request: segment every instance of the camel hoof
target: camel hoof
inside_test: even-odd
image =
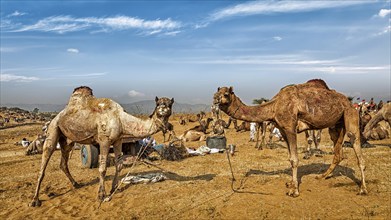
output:
[[[323,178],[323,175],[319,175],[315,176],[315,179],[319,180]]]
[[[111,201],[111,198],[113,197],[109,196],[105,198],[104,197],[103,202],[107,202]]]
[[[37,200],[33,200],[29,205],[31,207],[40,207],[41,206],[41,202],[38,198]]]
[[[360,195],[368,195],[368,193],[367,189],[360,189],[359,193],[357,194]]]
[[[299,193],[297,189],[290,189],[287,193],[288,196],[294,197],[294,198],[299,196]]]

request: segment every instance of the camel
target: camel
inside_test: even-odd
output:
[[[213,119],[212,118],[208,118],[205,120],[200,120],[199,118],[199,121],[200,125],[195,126],[187,130],[201,131],[200,132],[206,133],[207,129],[208,129],[209,125]]]
[[[247,106],[234,94],[233,87],[219,87],[217,91],[214,95],[214,104],[219,104],[219,109],[236,119],[260,123],[266,121],[274,121],[287,143],[292,172],[292,180],[287,184],[288,190],[287,195],[294,197],[299,196],[299,185],[297,173],[299,161],[297,147],[297,134],[306,130],[329,128],[330,136],[334,144],[334,158],[332,163],[325,173],[321,174],[316,178],[327,178],[333,171],[343,158],[342,153],[342,144],[346,134],[353,146],[354,151],[358,160],[358,163],[361,174],[361,184],[359,194],[367,194],[367,190],[364,171],[365,165],[361,150],[360,143],[359,118],[358,113],[353,107],[347,97],[339,93],[334,90],[330,90],[324,81],[319,79],[314,79],[302,84],[287,86],[281,89],[279,93],[274,96],[272,100],[263,104],[255,106]]]
[[[186,130],[179,138],[179,139],[185,142],[192,141],[202,141],[206,140],[206,134],[201,131],[190,130]]]
[[[168,140],[169,142],[173,136],[174,137],[175,137],[174,126],[169,122],[167,122],[165,128],[162,129],[163,137],[163,142],[166,142],[166,133],[169,133]]]
[[[370,134],[370,130],[372,130],[380,121],[385,120],[389,125],[391,128],[391,103],[386,103],[388,104],[384,104],[382,108],[378,111],[376,115],[372,117],[365,127],[363,132],[363,136],[367,139],[369,138]]]
[[[50,122],[47,132],[47,138],[43,147],[42,161],[37,184],[36,191],[30,206],[34,207],[42,205],[39,199],[39,192],[48,162],[56,147],[59,142],[61,149],[61,168],[75,188],[79,188],[81,186],[74,180],[69,171],[68,166],[68,161],[69,155],[74,143],[99,145],[100,149],[99,162],[100,181],[98,194],[98,198],[103,202],[106,198],[105,185],[106,167],[110,146],[113,145],[115,157],[115,174],[113,179],[111,192],[113,192],[117,186],[118,180],[118,174],[122,168],[121,152],[122,139],[126,137],[140,139],[151,135],[159,131],[165,127],[171,112],[174,99],[156,97],[156,106],[154,111],[148,119],[140,119],[125,112],[123,108],[117,103],[107,98],[97,98],[93,96],[92,89],[83,85],[82,87],[75,88],[69,100],[68,105]]]
[[[230,125],[232,121],[232,120],[231,116],[228,120],[228,122],[226,122],[222,119],[218,119],[214,121],[213,126],[213,133],[217,135],[224,135],[225,133],[225,129],[229,128]]]
[[[179,124],[184,125],[185,125],[190,122],[196,122],[203,119],[204,116],[206,115],[205,112],[201,111],[201,112],[195,115],[191,114],[192,115],[187,115],[181,116],[179,120]]]

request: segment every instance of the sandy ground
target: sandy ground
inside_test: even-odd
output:
[[[376,147],[362,149],[367,163],[366,175],[369,195],[358,197],[360,174],[352,148],[344,148],[344,153],[347,159],[343,160],[334,172],[334,176],[325,180],[316,180],[315,176],[325,171],[332,160],[332,155],[328,154],[321,157],[312,157],[308,160],[302,160],[305,145],[304,134],[299,134],[299,148],[300,166],[298,171],[301,195],[297,198],[292,198],[285,195],[286,191],[285,183],[290,180],[291,170],[285,143],[280,142],[271,149],[267,148],[261,151],[254,149],[254,142],[248,142],[249,132],[238,133],[231,127],[227,132],[227,144],[236,144],[237,151],[231,159],[235,180],[232,187],[238,191],[234,193],[231,188],[231,175],[226,153],[190,157],[180,161],[154,161],[156,165],[161,168],[169,180],[150,184],[123,185],[110,202],[103,203],[100,207],[97,198],[99,169],[81,169],[80,151],[75,149],[69,164],[71,173],[79,183],[84,184],[82,188],[74,189],[59,167],[61,153],[57,150],[52,157],[47,169],[40,193],[41,207],[28,207],[34,192],[42,155],[24,156],[24,148],[13,144],[25,137],[32,141],[41,129],[41,125],[28,125],[0,130],[0,168],[1,172],[0,187],[0,219],[111,219],[115,218],[126,219],[391,219],[391,139],[373,142]],[[132,168],[127,167],[122,170],[121,177],[125,176],[129,171],[133,174],[163,172],[158,168],[141,164]],[[320,146],[323,151],[331,153],[333,146],[325,129]],[[195,123],[185,126],[179,125],[175,116],[172,121],[178,135],[184,130],[195,125]],[[115,168],[110,166],[107,173],[106,190],[109,191]],[[185,145],[189,147],[199,147],[206,142],[192,142]],[[154,135],[158,142],[162,142],[162,134]]]

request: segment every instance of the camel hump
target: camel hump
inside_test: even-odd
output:
[[[81,86],[76,88],[75,88],[72,94],[78,94],[88,96],[92,96],[93,94],[92,89],[87,86]]]
[[[313,84],[315,86],[320,86],[326,89],[330,90],[326,83],[321,79],[312,79],[306,82],[309,84]]]

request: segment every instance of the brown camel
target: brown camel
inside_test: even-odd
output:
[[[169,134],[168,139],[169,142],[173,136],[174,137],[175,137],[174,126],[169,122],[167,122],[165,127],[162,129],[163,137],[163,142],[166,142],[166,133],[168,133]]]
[[[195,115],[193,114],[189,114],[181,116],[179,120],[179,124],[184,125],[185,125],[190,122],[196,122],[203,119],[206,115],[206,113],[202,111],[201,112]]]
[[[106,197],[105,187],[106,165],[110,146],[113,145],[115,157],[115,167],[116,169],[112,185],[111,193],[117,187],[118,179],[118,174],[122,168],[121,152],[122,138],[126,137],[133,138],[143,138],[151,135],[164,128],[170,115],[174,99],[162,98],[156,98],[156,107],[152,115],[147,119],[143,120],[126,113],[120,105],[110,99],[104,98],[94,98],[91,88],[84,86],[75,89],[69,100],[68,105],[51,122],[48,128],[47,135],[43,148],[42,162],[35,194],[30,206],[40,206],[39,193],[41,184],[50,158],[53,153],[58,142],[61,147],[61,162],[60,166],[74,187],[81,187],[70,174],[68,167],[68,158],[74,142],[85,144],[99,145],[100,149],[99,162],[100,181],[99,188],[98,197],[102,202]]]
[[[200,131],[201,132],[206,133],[207,130],[210,124],[213,119],[212,118],[208,118],[205,120],[199,120],[199,122],[200,124],[189,129],[188,130]]]
[[[364,130],[363,135],[366,139],[368,139],[370,135],[370,130],[372,130],[380,121],[385,120],[389,125],[391,128],[391,103],[386,103],[388,104],[384,104],[382,108],[378,112],[375,116],[374,115],[366,125]]]
[[[286,184],[289,189],[287,195],[294,197],[299,196],[299,184],[297,174],[298,166],[297,133],[311,129],[318,129],[329,128],[330,137],[334,143],[334,157],[333,162],[324,174],[317,177],[324,178],[328,177],[343,158],[342,153],[342,144],[346,133],[353,146],[361,173],[361,185],[359,194],[367,194],[364,170],[365,166],[360,146],[359,116],[357,111],[353,107],[347,97],[339,93],[334,90],[330,90],[323,80],[315,79],[303,84],[291,85],[282,88],[278,94],[274,96],[272,100],[266,103],[256,106],[247,106],[233,93],[233,87],[221,87],[214,95],[214,103],[219,105],[219,108],[230,116],[237,119],[260,123],[264,121],[271,121],[275,122],[287,143],[292,171],[292,181]]]

